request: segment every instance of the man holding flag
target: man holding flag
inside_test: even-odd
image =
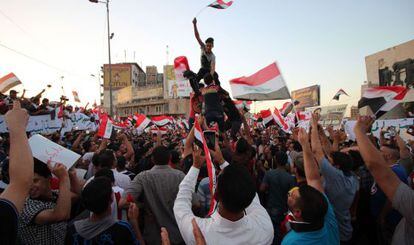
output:
[[[218,78],[218,75],[215,70],[216,60],[216,58],[212,50],[214,46],[214,38],[210,37],[206,39],[205,44],[201,39],[198,31],[197,24],[197,19],[195,18],[193,19],[194,33],[196,38],[200,46],[201,50],[201,67],[196,77],[197,77],[197,82],[198,84],[201,79],[203,79],[206,74],[210,73],[213,77],[216,85],[220,85],[220,82]]]

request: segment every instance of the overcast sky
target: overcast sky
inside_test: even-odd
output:
[[[229,89],[228,80],[244,75],[249,75],[276,60],[290,90],[317,84],[321,85],[322,104],[327,105],[338,89],[343,88],[352,97],[342,97],[338,103],[356,104],[360,95],[360,86],[366,78],[364,57],[387,48],[414,39],[414,0],[351,0],[347,1],[329,0],[308,1],[304,0],[291,0],[287,1],[273,0],[257,1],[235,0],[233,5],[226,10],[206,9],[198,18],[200,34],[203,40],[210,36],[215,38],[216,69],[225,88]],[[60,97],[62,84],[68,97],[73,89],[77,90],[83,103],[98,101],[98,81],[89,74],[97,74],[102,64],[107,62],[106,23],[106,5],[91,3],[87,0],[2,0],[0,4],[0,77],[12,71],[22,80],[29,95],[36,93],[51,83],[52,87],[46,95],[52,98]],[[127,62],[137,61],[141,65],[157,65],[160,73],[167,62],[166,46],[169,45],[169,64],[177,56],[186,55],[192,69],[199,70],[199,46],[193,36],[192,19],[196,13],[211,1],[207,0],[153,0],[149,1],[135,0],[113,0],[110,4],[111,31],[115,33],[112,43],[112,63],[125,61],[125,49]],[[280,103],[272,102],[256,106],[256,110]],[[35,61],[4,47],[5,46],[36,59]]]

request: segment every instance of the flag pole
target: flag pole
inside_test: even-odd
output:
[[[196,18],[209,6],[207,6],[203,7],[196,15],[195,18]]]

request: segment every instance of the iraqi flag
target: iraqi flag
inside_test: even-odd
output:
[[[233,101],[237,109],[244,109],[248,111],[250,110],[250,107],[252,103],[252,101],[246,101],[237,100]]]
[[[387,112],[393,109],[397,105],[402,102],[408,90],[408,89],[402,86],[379,86],[377,87],[367,88],[364,92],[361,98],[358,103],[358,108],[362,108],[368,106],[378,119]]]
[[[108,139],[111,137],[113,129],[113,124],[107,114],[103,114],[100,119],[100,124],[99,126],[97,135],[100,137]]]
[[[268,110],[264,110],[260,111],[260,117],[262,118],[262,122],[265,126],[269,126],[274,124],[274,118],[270,109],[266,109]]]
[[[22,84],[19,78],[13,73],[9,73],[9,74],[1,78],[0,79],[0,92],[3,93],[7,92],[7,91],[16,86],[20,84]]]
[[[217,184],[216,173],[215,168],[213,164],[208,146],[203,134],[203,132],[200,125],[199,124],[197,119],[196,118],[194,125],[194,136],[196,144],[203,148],[205,155],[206,164],[208,173],[209,181],[209,187],[211,195],[211,197],[214,197]],[[211,198],[210,203],[210,209],[208,213],[209,217],[214,211],[217,203],[216,202],[215,198]]]
[[[158,134],[159,131],[162,134],[160,135],[164,135],[168,133],[168,129],[165,127],[161,127],[151,126],[151,133],[154,134]]]
[[[290,128],[289,124],[285,121],[285,119],[282,115],[280,111],[276,108],[275,109],[272,114],[274,120],[280,127],[284,132],[290,132]]]
[[[152,121],[145,116],[146,115],[141,114],[137,114],[135,115],[134,116],[135,123],[135,127],[138,131],[142,131],[147,127],[148,127],[151,122]]]
[[[233,4],[233,1],[218,0],[208,5],[208,7],[210,7],[218,9],[225,9],[229,7]]]
[[[156,116],[151,118],[152,122],[156,125],[160,127],[164,126],[168,124],[173,123],[173,121],[171,117],[163,115],[164,116]]]
[[[178,81],[184,81],[188,79],[184,78],[183,73],[188,70],[190,70],[189,64],[187,59],[186,56],[180,56],[174,59],[174,67],[175,79]]]
[[[244,76],[239,78],[232,79],[230,82],[231,89],[233,97],[237,99],[246,100],[258,101],[265,100],[273,100],[290,99],[290,95],[288,89],[276,63],[272,63],[272,64],[264,68],[252,75],[247,77]]]
[[[342,95],[350,96],[342,89],[341,89],[334,95],[335,96],[331,99],[339,101],[339,97]]]
[[[81,102],[79,98],[79,96],[77,92],[78,91],[72,91],[72,94],[74,98],[74,101],[80,103]]]

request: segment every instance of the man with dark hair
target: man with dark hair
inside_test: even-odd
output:
[[[86,209],[93,213],[89,218],[77,221],[69,227],[66,235],[65,244],[139,244],[136,237],[141,238],[138,226],[138,215],[136,204],[131,204],[129,212],[129,217],[131,225],[124,221],[117,221],[111,214],[112,210],[111,205],[113,198],[112,184],[110,179],[104,176],[94,178],[89,184],[86,185],[81,194],[81,200]],[[135,209],[135,214],[132,213],[133,209]]]
[[[203,161],[201,161],[201,149],[196,149],[193,153],[193,165],[180,185],[180,189],[174,204],[174,214],[183,237],[186,244],[195,244],[195,239],[193,235],[193,229],[189,224],[194,220],[200,228],[207,244],[270,244],[273,239],[273,227],[270,218],[266,211],[260,204],[255,188],[255,184],[247,170],[243,167],[235,164],[229,165],[224,159],[222,155],[217,140],[216,142],[215,151],[211,151],[213,156],[223,170],[218,177],[216,192],[214,197],[217,201],[217,208],[211,216],[207,218],[199,218],[194,215],[191,208],[191,197],[195,190],[198,175]]]
[[[19,235],[20,241],[24,244],[41,244],[47,241],[53,244],[63,244],[66,231],[66,221],[70,218],[71,206],[71,196],[69,175],[64,165],[58,163],[50,171],[47,165],[35,159],[34,164],[34,172],[33,183],[29,194],[31,195],[26,200],[25,205],[19,218]],[[53,173],[59,180],[59,191],[52,191],[50,181]]]
[[[303,148],[304,166],[306,177],[308,185],[302,185],[299,187],[294,187],[288,194],[289,222],[291,229],[282,241],[282,245],[297,244],[324,244],[328,245],[340,243],[339,236],[338,226],[333,208],[328,199],[325,195],[318,167],[313,154],[309,141],[309,136],[303,128],[299,129],[298,139]]]
[[[285,216],[285,214],[288,210],[287,205],[287,195],[288,191],[294,187],[295,183],[294,179],[286,170],[286,166],[288,158],[286,153],[281,151],[277,151],[273,157],[276,164],[276,168],[266,172],[263,179],[262,183],[260,187],[261,192],[268,191],[268,198],[266,207],[269,214],[271,218],[274,227],[275,233],[273,244],[280,244],[281,240],[279,228],[280,224],[283,220]]]
[[[160,231],[161,227],[166,227],[170,234],[172,244],[181,244],[183,240],[179,232],[178,227],[173,212],[173,204],[177,194],[179,184],[184,177],[184,173],[178,170],[171,168],[168,164],[170,160],[170,151],[165,146],[156,146],[152,152],[151,159],[154,165],[150,170],[144,171],[137,175],[126,190],[120,204],[122,206],[126,206],[127,202],[126,198],[128,194],[132,196],[135,201],[143,199],[145,208],[145,220],[143,236],[147,244],[161,244]]]
[[[351,215],[350,210],[356,194],[359,188],[359,182],[356,176],[352,172],[352,159],[348,154],[341,152],[332,152],[331,154],[333,163],[331,164],[324,154],[318,129],[318,123],[319,117],[315,114],[312,119],[311,139],[312,143],[312,149],[320,167],[320,171],[325,181],[325,190],[326,194],[333,206],[338,223],[340,235],[341,244],[350,244],[352,239],[353,229],[351,222]],[[326,135],[322,135],[323,138]]]
[[[195,17],[193,20],[194,33],[197,40],[200,46],[201,50],[201,67],[196,77],[196,84],[198,85],[199,81],[204,78],[206,74],[211,74],[211,75],[214,79],[216,85],[220,85],[220,82],[218,78],[218,75],[215,70],[216,68],[216,58],[212,50],[214,46],[214,39],[211,37],[207,38],[204,43],[201,39],[198,31],[197,24],[197,20]]]

